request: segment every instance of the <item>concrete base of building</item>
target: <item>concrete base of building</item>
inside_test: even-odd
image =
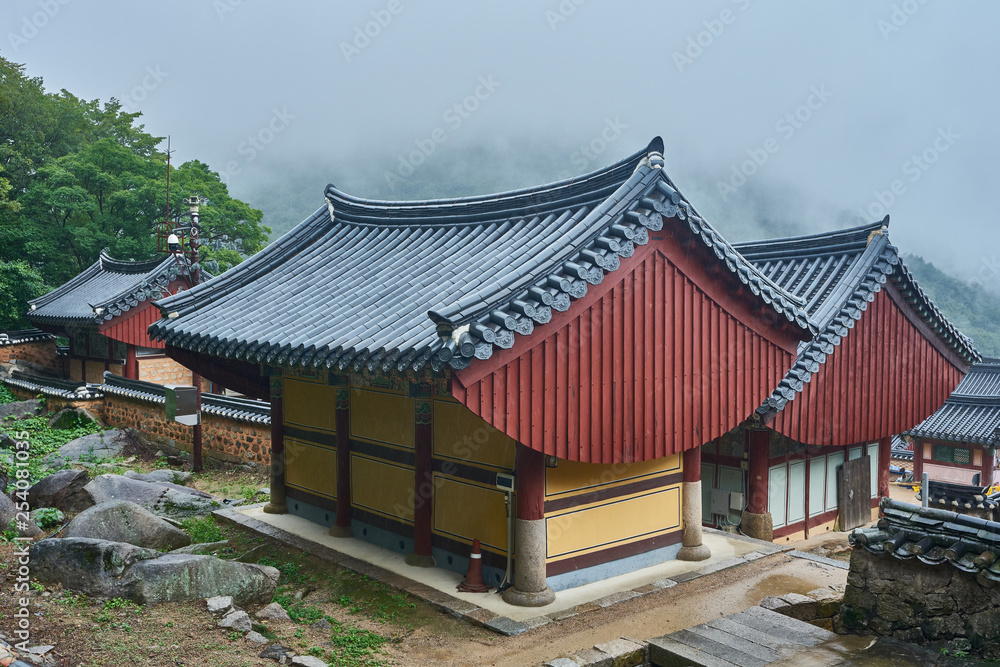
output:
[[[335,524],[328,528],[328,534],[333,537],[342,538],[350,538],[355,536],[351,526],[339,526]]]
[[[773,533],[773,522],[771,514],[766,512],[761,514],[744,511],[742,515],[740,530],[745,535],[761,540],[771,542],[774,540]]]
[[[432,568],[436,567],[437,565],[436,561],[432,555],[422,555],[415,553],[410,553],[405,558],[406,564],[413,567]]]
[[[678,552],[676,558],[683,561],[700,561],[709,559],[711,556],[711,550],[704,544],[693,546],[683,546]]]

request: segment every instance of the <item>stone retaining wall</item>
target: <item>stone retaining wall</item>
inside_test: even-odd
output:
[[[959,570],[949,564],[933,566],[925,565],[916,558],[902,561],[888,556],[877,556],[856,547],[852,554],[850,571],[840,619],[843,628],[849,631],[884,636],[919,644],[930,642],[948,643],[952,652],[976,650],[985,658],[1000,659],[1000,585]]]
[[[54,373],[61,374],[62,370],[62,365],[57,353],[56,340],[54,339],[30,341],[13,344],[0,345],[0,363],[10,363],[14,360],[29,362],[48,369]]]
[[[229,462],[268,465],[270,458],[270,426],[260,424],[252,424],[228,418],[202,413],[203,455]],[[168,421],[162,404],[110,394],[104,396],[105,418],[110,425],[135,428],[151,441],[170,446],[190,453],[193,448],[192,444],[193,428],[173,421]]]

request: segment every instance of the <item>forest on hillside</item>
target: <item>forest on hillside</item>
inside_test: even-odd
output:
[[[180,200],[196,193],[208,202],[201,207],[201,259],[210,271],[223,271],[264,247],[270,234],[261,211],[231,196],[218,174],[197,159],[170,168],[170,199],[167,203],[167,161],[164,138],[150,135],[138,121],[140,113],[126,113],[118,101],[82,100],[65,89],[56,93],[46,91],[41,78],[27,76],[24,66],[0,57],[0,330],[27,326],[23,317],[27,301],[65,282],[95,261],[103,248],[120,260],[146,260],[156,255],[155,229],[159,220],[176,220],[187,208]]]

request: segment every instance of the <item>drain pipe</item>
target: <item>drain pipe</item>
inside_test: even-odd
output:
[[[512,475],[507,475],[502,473],[498,473],[496,483],[497,487],[505,492],[505,504],[507,517],[507,536],[506,559],[506,569],[503,581],[497,588],[497,593],[501,594],[512,585],[511,577],[512,561],[513,519],[513,501],[514,479]]]
[[[923,472],[922,476],[921,487],[921,500],[923,508],[929,508],[929,473]]]

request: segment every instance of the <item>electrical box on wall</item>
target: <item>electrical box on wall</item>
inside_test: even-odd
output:
[[[197,388],[193,386],[181,385],[165,385],[165,408],[167,418],[189,426],[194,426],[200,424],[200,414],[197,403]]]
[[[721,489],[711,489],[711,508],[712,514],[729,514],[729,499],[730,493]]]
[[[496,484],[497,488],[506,492],[512,492],[514,489],[514,479],[513,475],[502,473],[497,473],[496,480]]]
[[[729,500],[729,509],[731,510],[742,511],[744,506],[744,494],[737,492],[731,492]]]

